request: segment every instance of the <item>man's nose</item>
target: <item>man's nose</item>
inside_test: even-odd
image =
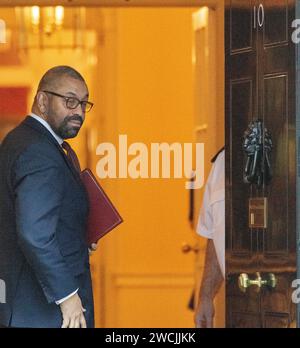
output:
[[[80,117],[82,120],[83,123],[85,119],[85,112],[81,104],[80,104],[74,109],[73,110],[73,116],[77,115],[80,116]]]

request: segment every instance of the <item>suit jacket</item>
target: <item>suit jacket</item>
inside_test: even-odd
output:
[[[0,147],[0,277],[6,284],[6,303],[0,303],[0,324],[15,327],[60,327],[62,323],[61,309],[55,302],[70,294],[79,288],[79,295],[86,310],[85,316],[89,327],[94,326],[93,299],[88,250],[85,240],[86,224],[88,212],[88,203],[87,194],[78,174],[67,158],[61,147],[48,130],[34,118],[28,116],[22,123],[7,135]]]

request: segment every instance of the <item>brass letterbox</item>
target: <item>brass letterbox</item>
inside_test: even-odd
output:
[[[267,212],[268,206],[267,208],[268,203],[266,197],[261,197],[259,198],[250,198],[249,201],[249,227],[252,228],[257,228],[266,229],[267,227],[267,216],[268,216]]]

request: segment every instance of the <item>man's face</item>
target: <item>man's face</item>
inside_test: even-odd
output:
[[[49,101],[48,108],[46,115],[47,119],[46,120],[57,135],[64,139],[72,138],[76,137],[85,119],[85,113],[80,103],[75,109],[68,108],[66,99],[47,93],[46,94]],[[66,97],[78,99],[80,101],[88,101],[88,92],[86,84],[79,80],[64,75],[51,89],[51,91]]]

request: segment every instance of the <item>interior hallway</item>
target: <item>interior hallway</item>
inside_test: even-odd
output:
[[[71,142],[80,157],[82,167],[89,166],[95,172],[99,157],[96,153],[97,145],[103,142],[112,142],[118,149],[118,138],[120,134],[128,135],[128,143],[141,142],[149,146],[153,142],[180,143],[205,142],[205,174],[209,173],[209,161],[215,151],[224,144],[224,115],[223,13],[220,9],[214,15],[214,53],[209,50],[211,42],[205,35],[212,35],[212,29],[206,30],[204,17],[204,31],[196,33],[192,16],[199,8],[172,8],[110,9],[90,8],[82,9],[84,35],[74,48],[74,35],[73,13],[71,9],[65,9],[65,25],[57,32],[44,36],[44,47],[40,47],[34,33],[28,29],[27,46],[37,44],[37,48],[20,47],[20,43],[25,44],[17,29],[20,25],[18,12],[13,8],[1,8],[0,15],[7,23],[9,43],[0,47],[0,102],[1,132],[5,133],[10,126],[20,121],[30,108],[39,79],[45,70],[55,65],[70,65],[79,70],[85,77],[89,86],[91,99],[95,104],[93,111],[87,115],[85,124],[79,136]],[[123,217],[125,222],[113,232],[100,241],[98,250],[91,260],[93,273],[97,327],[193,327],[193,314],[187,306],[195,281],[195,268],[198,278],[202,271],[205,246],[205,241],[197,238],[188,220],[189,206],[189,192],[185,188],[185,179],[125,179],[102,179],[101,183]],[[183,243],[193,245],[199,242],[200,250],[197,257],[193,253],[185,254],[181,251]],[[197,203],[195,214],[197,216],[203,189],[194,192]],[[217,324],[222,327],[223,315],[217,314]],[[218,307],[221,313],[225,303],[220,297]],[[208,45],[206,50],[201,46],[201,42]]]

